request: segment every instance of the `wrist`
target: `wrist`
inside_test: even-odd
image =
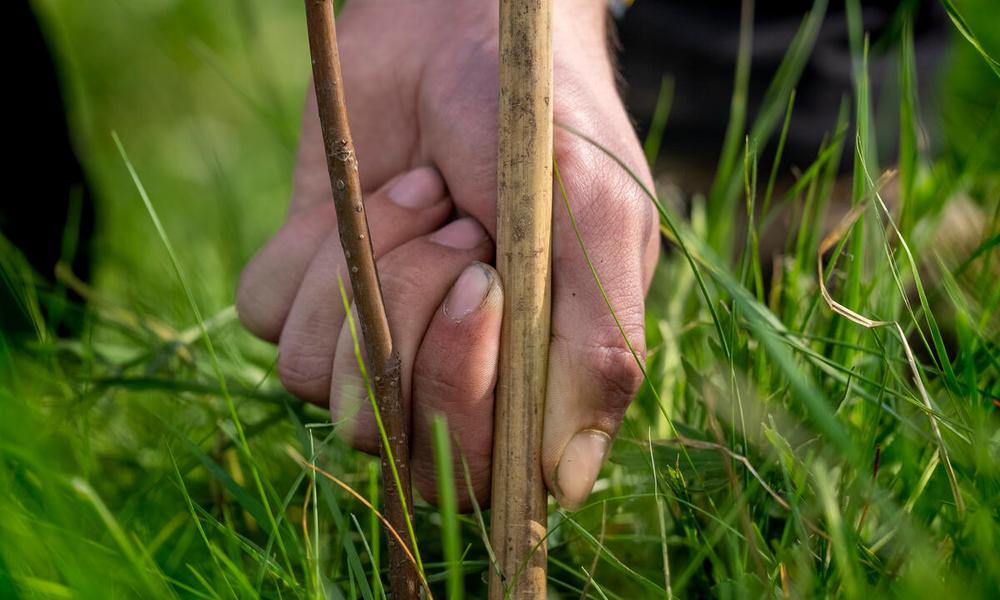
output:
[[[609,35],[609,27],[613,26],[605,0],[553,0],[553,41],[556,63],[565,66],[576,67],[588,73],[591,78],[598,76],[606,78],[610,86],[614,87],[613,50]]]
[[[420,25],[425,24],[439,29],[442,25],[475,29],[488,28],[496,30],[500,0],[432,0],[421,2],[409,0],[347,0],[341,19],[353,19],[356,13],[378,14],[381,18],[408,23],[410,27],[421,29]],[[564,30],[588,43],[604,43],[608,10],[607,0],[553,0],[553,33]]]
[[[573,30],[575,34],[585,41],[602,44],[606,41],[606,30],[608,18],[608,6],[606,0],[553,0],[554,28],[564,26]]]
[[[428,56],[441,50],[451,53],[458,46],[495,46],[498,34],[499,0],[426,0],[419,2],[411,0],[348,0],[338,22],[338,29],[368,38],[375,32],[384,45],[397,49],[404,48],[411,57]],[[613,83],[612,64],[608,41],[609,15],[606,0],[553,0],[553,48],[557,65],[580,68],[594,75],[607,71]]]

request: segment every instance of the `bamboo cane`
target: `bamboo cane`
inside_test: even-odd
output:
[[[393,346],[369,232],[344,97],[336,35],[332,0],[305,0],[308,33],[319,113],[338,224],[339,235],[344,252],[370,370],[374,377],[377,403],[386,435],[381,448],[384,509],[390,526],[398,532],[413,531],[408,525],[412,509],[409,463],[409,440],[401,398],[399,357]],[[397,539],[387,536],[389,555],[389,578],[393,598],[418,598],[418,580],[415,568]],[[415,540],[410,538],[410,549],[419,562]],[[396,462],[394,473],[392,461],[394,457]]]
[[[493,457],[491,542],[500,572],[491,570],[490,597],[495,600],[506,598],[540,598],[545,596],[547,556],[545,546],[547,496],[541,472],[541,442],[546,386],[550,315],[550,266],[552,194],[552,83],[551,0],[500,0],[500,25],[497,267],[504,286],[504,317],[501,336],[500,368],[496,392]]]

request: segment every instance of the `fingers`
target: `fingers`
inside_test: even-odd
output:
[[[337,33],[345,97],[363,190],[367,192],[381,186],[394,175],[426,160],[420,157],[416,108],[408,100],[416,97],[424,58],[424,52],[393,52],[393,48],[411,49],[426,46],[427,39],[412,27],[413,21],[399,17],[401,9],[421,10],[398,3],[365,3],[347,5],[337,18]],[[325,201],[331,192],[314,89],[311,83],[307,91],[302,123],[302,132],[294,178],[295,186],[290,212],[294,212]]]
[[[332,231],[336,230],[336,220],[334,208],[331,202],[291,216],[283,226],[249,262],[241,274],[236,294],[236,305],[240,320],[251,333],[265,340],[273,342],[277,341],[292,301],[311,259]]]
[[[350,296],[350,282],[338,231],[333,227],[308,265],[286,313],[280,336],[277,370],[285,387],[298,396],[314,403],[325,404],[328,398],[336,340],[344,318],[339,286],[341,279]],[[391,182],[365,202],[375,255],[381,256],[407,241],[431,231],[445,220],[450,211],[450,204],[445,197],[443,183],[434,168],[423,166]],[[273,270],[282,270],[281,256],[276,256],[272,265]]]
[[[402,138],[413,136],[411,123],[400,122],[399,116],[384,109],[379,102],[372,102],[370,85],[351,85],[350,76],[354,72],[345,61],[345,90],[349,91],[347,101],[354,131],[353,139],[359,164],[364,166],[359,171],[363,189],[366,193],[381,186],[395,174],[413,166],[416,156]],[[306,97],[302,120],[302,127],[293,178],[293,191],[289,209],[289,216],[329,202],[332,194],[314,87],[310,84]],[[393,143],[385,144],[390,138]]]
[[[408,412],[411,404],[411,386],[414,360],[428,326],[452,285],[466,266],[472,261],[489,261],[492,257],[492,243],[483,228],[472,218],[452,222],[429,236],[413,240],[379,259],[378,266],[394,347],[401,359],[401,386],[404,406]],[[331,417],[335,423],[341,423],[341,433],[358,449],[372,453],[378,450],[378,437],[374,419],[353,351],[354,343],[346,322],[340,332],[333,364],[330,392]]]
[[[288,220],[269,242],[253,257],[242,273],[236,296],[236,303],[241,320],[252,333],[268,341],[277,341],[296,295],[312,260],[321,247],[333,245],[339,250],[335,210],[330,196],[326,201],[291,214]],[[376,252],[389,250],[405,241],[426,233],[441,223],[451,209],[444,195],[444,183],[432,167],[419,167],[393,180],[376,192],[366,197],[366,206]]]
[[[413,371],[413,406],[412,471],[414,484],[425,499],[433,503],[437,500],[436,477],[450,475],[436,472],[431,425],[435,414],[446,415],[449,433],[456,443],[454,475],[460,511],[470,510],[472,506],[467,494],[461,460],[463,456],[468,464],[472,486],[478,502],[486,504],[490,495],[494,386],[496,381],[503,299],[499,277],[492,267],[477,262],[465,267],[441,306],[435,313],[418,352]]]
[[[320,255],[314,273],[328,288],[333,283],[334,299],[339,298],[335,269],[343,265],[332,198],[323,203],[293,213],[279,231],[251,260],[242,273],[236,296],[236,303],[240,319],[251,332],[268,341],[277,342],[281,336],[293,304],[314,261]],[[443,183],[435,170],[429,167],[421,167],[391,181],[381,189],[365,198],[376,257],[408,240],[431,231],[443,222],[451,210],[451,204],[444,195]],[[307,291],[313,294],[321,282],[311,280]],[[338,320],[327,344],[340,330]],[[327,389],[324,384],[320,399],[325,403]],[[292,375],[292,388],[296,387],[297,381]]]

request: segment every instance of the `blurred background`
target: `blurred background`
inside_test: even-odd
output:
[[[39,94],[19,93],[15,101],[46,120],[16,119],[17,147],[32,149],[14,153],[18,172],[62,174],[65,157],[48,162],[53,149],[73,151],[83,167],[82,180],[92,192],[82,198],[85,231],[93,211],[93,239],[77,248],[89,258],[96,287],[127,303],[164,308],[162,300],[174,296],[174,283],[161,275],[166,257],[140,250],[150,247],[152,227],[110,136],[117,132],[162,217],[199,296],[212,308],[230,303],[233,283],[243,263],[281,223],[288,196],[300,115],[309,72],[300,1],[93,0],[86,3],[37,0],[19,6],[29,27],[33,8],[54,64],[72,147],[64,147],[45,58],[33,37],[15,65],[26,82],[40,82]],[[621,23],[625,96],[642,133],[647,132],[665,76],[673,87],[669,129],[661,152],[669,166],[672,156],[685,165],[698,160],[710,171],[721,147],[727,121],[740,20],[737,3],[638,2]],[[922,106],[935,151],[957,163],[967,160],[994,112],[1000,93],[983,59],[960,39],[936,2],[924,2],[916,33]],[[833,128],[841,97],[850,94],[850,71],[842,5],[834,3],[799,93],[786,161],[808,165],[822,136]],[[757,30],[750,90],[751,117],[809,3],[756,7]],[[896,2],[863,3],[872,39],[873,83],[895,78],[890,55]],[[2,229],[12,240],[42,223],[61,234],[64,216],[52,208],[66,206],[69,199],[37,197],[28,185],[34,219],[6,218]],[[987,49],[1000,47],[1000,34],[990,0],[963,0],[957,3]],[[876,107],[883,129],[890,132],[897,118],[897,99],[889,89]],[[51,277],[57,245],[50,243],[43,264],[36,264],[42,276]],[[988,153],[987,163],[1000,164],[997,153]]]
[[[156,250],[152,227],[110,135],[117,132],[155,203],[197,291],[209,308],[231,304],[235,278],[244,262],[282,220],[287,200],[301,110],[309,68],[301,2],[110,2],[94,3],[31,2],[54,60],[73,149],[81,162],[96,217],[91,252],[95,287],[129,304],[163,306],[162,299],[177,296],[175,283],[162,276],[166,257]],[[45,123],[18,122],[25,140],[37,139],[37,132],[49,132]],[[29,223],[4,223],[5,231],[31,227]],[[30,204],[40,208],[54,199],[34,198]],[[44,60],[27,63],[44,70]],[[39,211],[49,222],[59,216]],[[50,277],[54,264],[40,272]],[[25,102],[38,101],[27,93]]]
[[[94,0],[86,3],[38,0],[31,2],[53,60],[66,113],[71,146],[83,167],[83,180],[93,192],[84,197],[84,226],[91,209],[95,217],[92,242],[84,238],[79,249],[90,257],[95,287],[130,304],[163,307],[175,284],[162,276],[166,258],[153,249],[152,227],[110,135],[117,132],[153,200],[198,293],[211,308],[231,303],[234,280],[244,262],[281,223],[290,191],[290,179],[309,67],[300,1]],[[642,133],[648,129],[664,75],[675,88],[663,159],[699,160],[710,171],[721,147],[727,120],[739,25],[738,3],[700,3],[640,2],[626,14],[621,30],[626,97]],[[967,160],[994,114],[1000,94],[987,65],[957,34],[936,2],[927,2],[921,22],[931,34],[917,30],[920,99],[936,151],[957,163]],[[808,164],[823,135],[833,128],[841,96],[851,94],[846,29],[836,5],[830,11],[817,55],[797,99],[797,120],[786,155],[800,166]],[[770,8],[764,4],[755,17],[771,27],[758,32],[751,81],[751,117],[809,3]],[[51,89],[41,86],[41,95],[19,93],[20,103],[48,102],[45,122],[17,119],[18,145],[35,151],[15,153],[28,169],[51,163],[38,159],[60,145]],[[875,26],[872,47],[876,89],[896,75],[879,55],[889,53],[890,43],[877,44],[879,32],[892,31],[893,3],[878,2],[866,10],[866,27]],[[989,0],[964,0],[956,3],[987,48],[1000,48],[1000,32]],[[62,231],[52,207],[64,206],[68,200],[38,197],[25,185],[35,219],[47,221],[50,230]],[[876,108],[885,129],[895,124],[898,99],[886,90]],[[32,58],[44,50],[33,46],[25,50],[28,81],[45,80],[45,61]],[[2,228],[11,239],[40,225],[8,218]],[[38,271],[47,278],[53,274],[53,244]],[[994,151],[984,159],[995,167],[1000,159]],[[32,170],[44,182],[43,173],[64,168]]]

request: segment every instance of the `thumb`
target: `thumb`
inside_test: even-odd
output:
[[[657,255],[656,220],[638,185],[609,159],[575,143],[564,145],[559,160],[570,210],[566,210],[560,188],[556,187],[553,226],[553,274],[552,319],[541,466],[549,489],[564,508],[576,509],[588,498],[630,401],[643,381],[644,339],[644,297]]]

